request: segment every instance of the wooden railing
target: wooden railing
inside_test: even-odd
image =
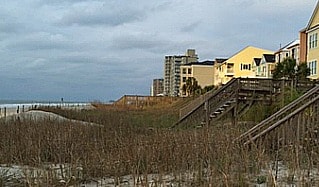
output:
[[[224,87],[218,92],[219,93],[213,96],[215,97],[211,97],[207,102],[207,107],[206,105],[209,114],[210,114],[214,111],[220,107],[227,101],[232,100],[236,100],[238,91],[240,86],[239,79],[233,79],[231,83],[231,84],[228,85]]]
[[[250,90],[258,90],[269,91],[273,91],[273,88],[274,84],[272,79],[266,79],[248,78],[240,78],[239,81],[240,81],[241,89]]]
[[[313,87],[316,83],[307,81],[306,82],[287,80],[259,79],[261,78],[234,78],[226,84],[217,90],[212,91],[205,94],[197,98],[181,109],[179,114],[180,118],[178,122],[173,125],[173,127],[180,124],[185,122],[194,124],[201,123],[198,121],[207,121],[207,116],[213,112],[219,107],[229,100],[234,100],[237,102],[248,100],[265,100],[265,94],[268,95],[270,103],[273,102],[271,98],[276,98],[276,95],[280,94],[283,95],[282,93],[285,88],[289,86],[295,88],[303,93]],[[251,96],[258,92],[260,98],[251,98]],[[248,94],[246,93],[253,92],[254,94]]]
[[[313,88],[297,99],[284,107],[277,112],[272,115],[255,126],[243,134],[234,141],[236,142],[240,142],[246,145],[252,142],[257,139],[257,138],[270,131],[276,126],[280,125],[282,122],[287,120],[287,118],[291,117],[294,113],[312,102],[317,101],[319,93],[319,87],[318,85]]]
[[[196,120],[202,120],[197,118],[202,118],[206,109],[205,106],[205,102],[209,102],[210,104],[209,103],[210,108],[214,108],[215,105],[219,103],[223,102],[224,99],[228,99],[229,92],[233,92],[237,90],[238,88],[238,79],[233,79],[219,89],[211,92],[209,92],[191,102],[191,103],[180,110],[180,117],[179,121],[175,124],[173,125],[175,126],[181,123],[187,119],[188,118],[196,118]]]
[[[248,141],[243,144],[248,145],[259,140],[258,145],[265,145],[269,148],[277,146],[285,147],[290,146],[294,144],[297,147],[304,147],[302,144],[309,146],[311,142],[317,144],[318,139],[319,117],[319,95],[316,96],[286,116],[253,137]],[[306,144],[302,143],[305,142]]]

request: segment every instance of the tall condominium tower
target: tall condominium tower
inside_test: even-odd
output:
[[[179,91],[180,91],[180,79],[181,74],[180,70],[180,66],[189,63],[197,62],[198,61],[198,57],[195,51],[195,49],[188,49],[184,55],[165,56],[164,78],[164,95],[167,96],[178,96],[180,95]]]

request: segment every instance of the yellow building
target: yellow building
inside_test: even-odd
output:
[[[306,31],[307,37],[307,64],[310,69],[310,74],[309,78],[312,79],[318,79],[319,77],[318,69],[319,51],[318,41],[319,25],[319,1],[318,1],[314,11],[309,21],[305,33]]]
[[[184,84],[186,84],[186,80],[189,78],[194,78],[197,80],[198,84],[202,88],[213,85],[214,66],[214,61],[205,61],[203,62],[196,62],[185,64],[180,66],[181,77],[180,84],[180,96],[187,96],[187,93],[183,92],[183,90],[182,89]]]
[[[227,60],[222,63],[217,65],[216,70],[218,70],[218,77],[216,81],[220,81],[217,83],[221,84],[225,84],[233,78],[244,77],[251,78],[255,78],[256,76],[252,69],[253,65],[254,59],[258,58],[262,58],[264,54],[274,54],[274,52],[267,50],[254,47],[250,46],[248,46],[235,54]]]
[[[222,68],[222,64],[226,61],[229,59],[228,58],[216,58],[215,61],[214,65],[214,69],[213,76],[214,74],[213,80],[213,84],[214,86],[218,86],[220,85],[222,81],[220,75],[219,77],[219,72],[220,72]]]
[[[275,55],[273,54],[263,54],[262,58],[254,58],[253,67],[253,71],[256,78],[272,78],[274,69],[275,69]]]

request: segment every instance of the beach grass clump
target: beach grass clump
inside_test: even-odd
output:
[[[178,112],[172,107],[164,109],[123,110],[119,109],[65,110],[58,108],[46,108],[45,110],[59,114],[72,119],[89,122],[93,122],[98,125],[81,124],[70,120],[59,121],[50,118],[39,120],[16,118],[10,121],[0,120],[1,129],[0,134],[0,164],[14,165],[35,168],[38,174],[28,175],[27,181],[25,176],[24,181],[45,185],[70,184],[79,184],[91,180],[112,179],[112,184],[117,185],[127,183],[145,186],[150,183],[160,185],[171,183],[182,186],[245,186],[260,183],[274,183],[277,176],[279,177],[281,167],[272,165],[269,163],[283,163],[293,175],[299,164],[304,163],[305,168],[310,172],[317,166],[318,160],[318,148],[309,146],[310,152],[302,148],[298,154],[292,149],[282,149],[275,151],[270,151],[259,146],[246,147],[233,143],[233,140],[241,134],[245,124],[239,123],[234,127],[227,117],[219,123],[212,124],[208,127],[184,129],[167,129],[178,117]]]
[[[236,148],[232,146],[231,140],[234,135],[229,136],[233,133],[220,132],[221,128],[216,128],[217,132],[210,129],[171,130],[166,128],[151,128],[145,123],[153,119],[141,117],[136,111],[130,114],[117,112],[104,114],[106,118],[98,118],[89,112],[84,116],[82,111],[75,118],[82,118],[86,115],[85,121],[94,121],[102,126],[95,126],[76,124],[71,121],[56,121],[49,119],[39,121],[24,119],[17,119],[9,122],[1,121],[0,163],[10,164],[40,168],[49,163],[67,165],[71,168],[69,174],[64,176],[65,180],[71,177],[79,177],[78,181],[93,178],[101,178],[109,176],[116,178],[127,175],[132,175],[136,178],[145,178],[149,174],[176,175],[176,181],[196,181],[204,185],[220,178],[229,183],[232,181],[233,166],[239,165],[235,170],[240,170],[238,159],[232,156]],[[77,174],[80,171],[75,169],[81,167],[81,175]],[[134,117],[139,119],[135,121]]]

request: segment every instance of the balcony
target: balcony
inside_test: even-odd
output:
[[[229,69],[227,68],[226,72],[226,76],[233,76],[234,74],[234,69],[230,68]]]
[[[232,63],[228,63],[227,66],[226,70],[226,74],[224,75],[229,76],[234,76],[234,64]]]

